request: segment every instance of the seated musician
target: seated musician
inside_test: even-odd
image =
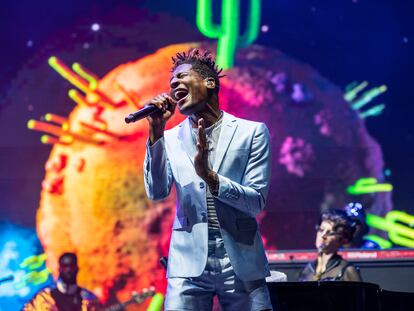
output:
[[[355,229],[355,225],[348,215],[344,211],[340,210],[329,209],[321,214],[320,222],[317,228],[316,241],[315,243],[318,250],[318,256],[316,261],[306,265],[299,277],[299,281],[362,281],[359,273],[355,267],[341,257],[337,252],[345,244],[351,242]]]

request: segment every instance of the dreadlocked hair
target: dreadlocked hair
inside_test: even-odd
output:
[[[179,66],[183,64],[189,64],[193,67],[191,69],[199,74],[203,79],[211,77],[215,80],[216,88],[217,93],[220,87],[220,83],[219,79],[226,75],[221,75],[222,70],[216,64],[212,54],[208,51],[201,52],[198,48],[193,48],[186,52],[178,53],[172,59],[173,64],[171,72],[173,71]]]

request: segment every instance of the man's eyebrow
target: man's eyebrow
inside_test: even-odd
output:
[[[170,79],[169,81],[171,82],[171,80],[175,77],[173,76],[178,76],[183,74],[187,74],[190,72],[188,71],[182,71],[184,72],[180,72],[175,75],[173,73],[173,75]]]

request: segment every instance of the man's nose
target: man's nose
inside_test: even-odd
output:
[[[178,79],[175,78],[171,80],[170,84],[170,88],[173,89],[177,88],[179,84],[179,83]]]

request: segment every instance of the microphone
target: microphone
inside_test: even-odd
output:
[[[130,123],[138,121],[154,113],[161,111],[159,108],[153,105],[146,105],[141,109],[136,112],[133,113],[128,115],[129,116],[125,117],[125,121],[126,123]]]
[[[162,257],[161,257],[159,261],[164,268],[167,269],[168,257],[164,256]]]
[[[12,275],[7,276],[2,278],[0,278],[0,284],[5,282],[12,281],[14,280],[14,276]]]

